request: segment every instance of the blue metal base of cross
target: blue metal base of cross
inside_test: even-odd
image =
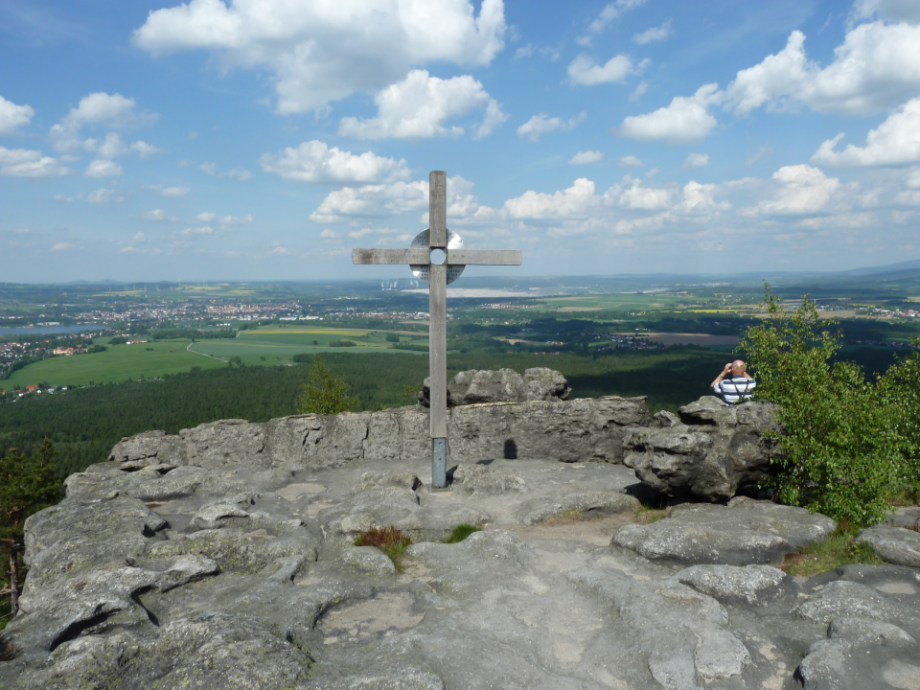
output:
[[[446,467],[447,449],[446,438],[432,438],[432,477],[431,490],[448,490],[446,475]]]

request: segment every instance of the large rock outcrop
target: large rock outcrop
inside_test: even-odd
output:
[[[277,455],[269,468],[234,458],[231,439],[243,424],[214,425],[184,465],[151,456],[101,463],[68,478],[66,499],[26,522],[28,575],[20,614],[2,634],[2,646],[16,655],[0,664],[0,687],[21,690],[230,688],[267,690],[526,689],[632,690],[775,689],[793,688],[801,677],[807,690],[915,687],[920,677],[920,581],[915,568],[851,566],[803,582],[763,563],[818,539],[834,526],[827,518],[763,501],[737,499],[729,506],[683,505],[652,525],[635,525],[638,502],[627,493],[637,476],[624,465],[524,457],[459,463],[450,493],[431,493],[424,487],[430,460],[366,458],[304,467],[300,456],[286,466]],[[354,534],[373,525],[395,525],[414,537],[400,571],[377,549],[352,546]],[[458,545],[439,542],[458,522],[474,522],[485,528]],[[241,452],[255,453],[257,433],[242,434]],[[188,451],[182,439],[167,448]]]
[[[189,465],[204,468],[233,465],[266,469],[283,465],[304,468],[332,467],[358,461],[423,459],[430,457],[429,412],[417,406],[373,412],[292,416],[255,424],[242,420],[224,420],[181,431],[177,436],[155,431],[125,439],[114,447],[109,459],[137,463],[137,467],[160,464]],[[457,461],[474,462],[499,458],[550,458],[567,462],[587,461],[622,462],[622,440],[630,427],[648,426],[650,417],[644,398],[609,397],[555,402],[493,403],[459,406],[448,411],[449,454]]]
[[[449,407],[482,403],[499,402],[516,402],[559,401],[567,399],[571,391],[564,376],[560,372],[547,368],[528,368],[522,376],[512,369],[488,370],[469,370],[460,372],[449,382],[447,400]],[[430,402],[430,377],[425,379],[423,389],[416,395],[424,407],[428,407]]]
[[[755,491],[771,476],[771,462],[778,457],[777,440],[764,434],[778,431],[775,405],[761,401],[750,401],[730,406],[715,397],[704,397],[679,409],[678,416],[665,412],[657,413],[650,428],[633,429],[624,437],[625,464],[634,468],[641,481],[670,497],[689,495],[701,499],[716,502],[726,501],[740,491]]]

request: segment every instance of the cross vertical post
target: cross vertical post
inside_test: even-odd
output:
[[[446,340],[446,300],[447,268],[446,264],[437,265],[432,262],[429,275],[429,325],[430,407],[430,434],[432,441],[432,485],[436,488],[446,487],[447,391]],[[447,250],[446,204],[446,171],[432,171],[429,177],[429,248],[433,255],[435,249]]]
[[[447,457],[447,369],[446,285],[458,277],[466,265],[521,265],[522,257],[520,250],[464,250],[459,236],[449,231],[446,226],[447,196],[447,177],[444,171],[432,171],[429,180],[429,228],[416,238],[409,249],[353,249],[353,264],[409,264],[418,277],[429,282],[430,435],[432,443],[432,489],[447,489],[446,471]]]

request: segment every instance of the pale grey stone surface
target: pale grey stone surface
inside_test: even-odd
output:
[[[880,557],[893,564],[916,567],[920,567],[920,533],[901,527],[877,526],[861,531],[857,539],[857,543],[869,543]]]
[[[148,434],[119,444],[116,462],[101,463],[67,479],[67,499],[29,519],[26,526],[29,573],[19,615],[2,634],[18,656],[0,664],[0,687],[24,690],[190,688],[284,688],[294,690],[448,689],[565,690],[751,689],[792,690],[802,678],[805,688],[908,688],[920,678],[920,570],[896,566],[847,566],[798,583],[766,564],[834,529],[827,517],[740,497],[725,506],[685,503],[651,526],[635,524],[637,473],[624,465],[589,461],[615,457],[617,443],[629,429],[676,430],[659,444],[679,451],[686,439],[746,428],[755,410],[697,405],[675,420],[661,414],[652,428],[643,403],[613,399],[455,407],[454,486],[449,492],[428,492],[427,418],[416,410],[334,417],[293,417],[256,426],[232,420],[176,435]],[[399,525],[415,538],[398,571],[384,553],[350,542],[357,528]],[[459,545],[437,541],[460,521],[484,527]],[[506,457],[505,440],[516,439],[517,457]]]
[[[561,401],[566,399],[572,391],[566,380],[560,372],[547,368],[533,368],[525,370],[524,376],[511,369],[504,368],[496,371],[482,370],[471,370],[458,372],[448,384],[447,400],[450,407],[482,403],[507,402]],[[429,407],[430,389],[430,379],[426,377],[422,390],[416,395],[424,407]]]
[[[731,406],[714,397],[708,396],[679,409],[679,416],[659,411],[650,427],[631,429],[624,438],[624,463],[635,469],[638,477],[652,488],[672,497],[688,495],[713,502],[728,500],[740,490],[755,490],[771,475],[771,461],[777,457],[776,441],[767,434],[777,431],[776,407],[767,402],[751,401]]]
[[[754,564],[780,563],[785,554],[822,539],[835,529],[836,523],[825,516],[810,513],[804,509],[778,505],[768,501],[734,499],[728,506],[697,504],[683,504],[672,508],[670,518],[647,525],[628,525],[617,534],[614,543],[652,560],[690,565],[709,563],[740,566]]]
[[[675,577],[680,582],[689,586],[722,602],[742,602],[755,606],[760,606],[785,595],[796,595],[798,588],[794,580],[784,572],[774,567],[762,565],[751,565],[744,567],[725,565],[696,565],[679,572]]]
[[[208,469],[240,466],[265,469],[283,467],[314,469],[338,466],[356,461],[426,459],[430,454],[428,412],[424,408],[410,407],[377,412],[345,413],[337,415],[302,415],[272,420],[263,424],[229,420],[201,425],[172,437],[159,432],[150,432],[119,442],[110,455],[110,460],[136,467],[169,463]],[[649,414],[643,398],[626,399],[615,397],[550,402],[541,400],[521,403],[501,402],[462,406],[449,410],[448,422],[450,458],[465,462],[522,457],[551,458],[571,462],[591,461],[622,462],[622,440],[628,426],[648,426]]]

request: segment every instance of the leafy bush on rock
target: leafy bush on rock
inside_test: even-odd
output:
[[[821,318],[814,303],[805,296],[797,310],[790,314],[767,285],[764,304],[768,317],[759,325],[749,329],[739,348],[746,353],[758,382],[757,395],[779,405],[780,442],[784,455],[776,461],[781,465],[773,482],[778,500],[861,526],[877,523],[885,517],[888,507],[883,497],[904,479],[906,445],[904,415],[893,410],[902,396],[894,376],[888,385],[868,383],[859,365],[832,360],[840,348],[840,336],[829,329],[836,323]],[[902,369],[909,377],[913,372]]]

